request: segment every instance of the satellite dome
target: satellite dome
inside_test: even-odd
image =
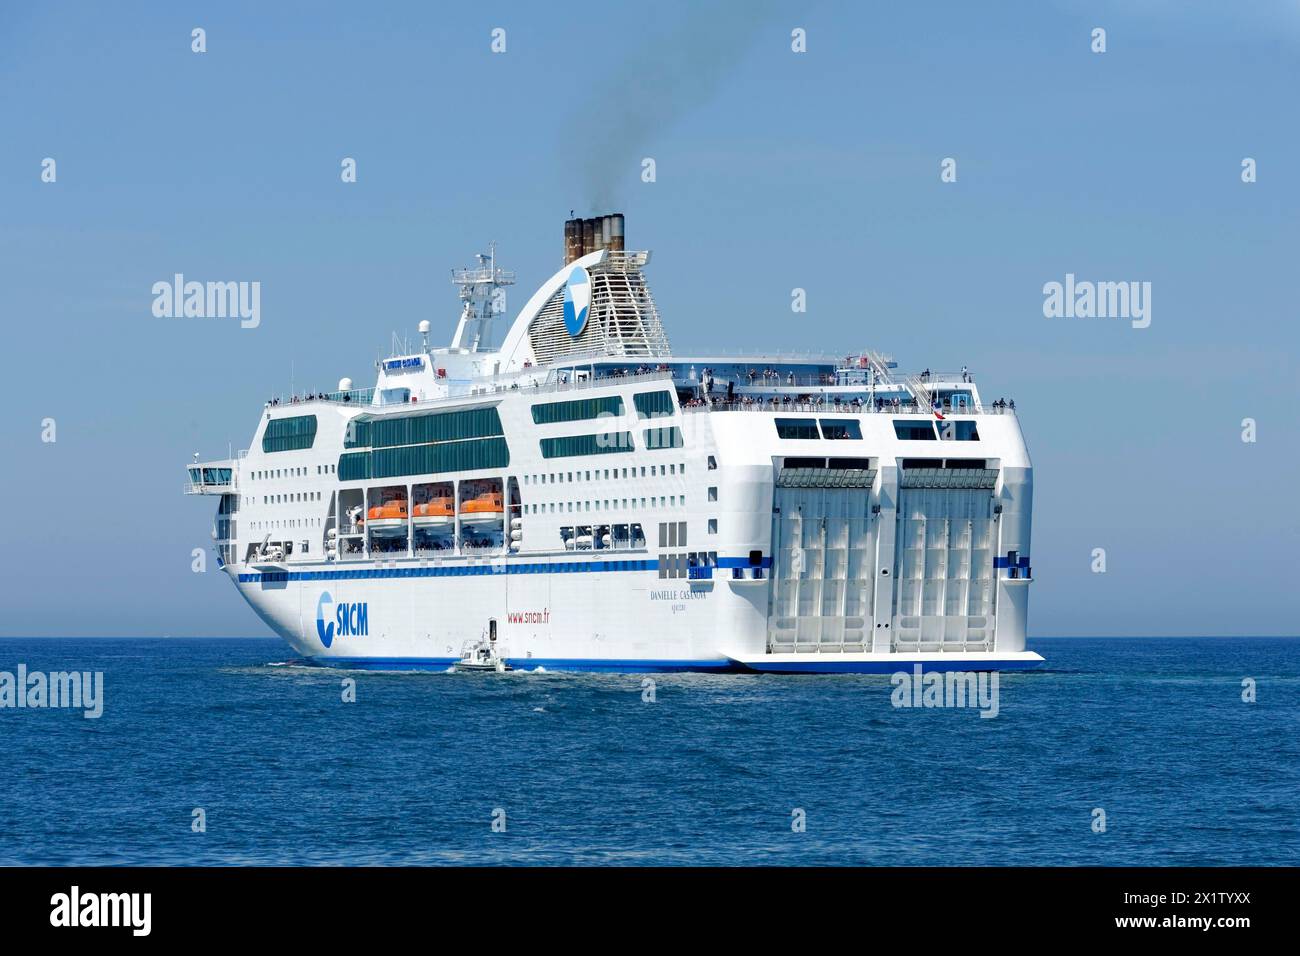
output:
[[[346,377],[340,379],[338,386],[338,391],[347,391],[353,389],[353,383],[351,379]]]

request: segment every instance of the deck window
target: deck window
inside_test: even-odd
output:
[[[949,441],[979,441],[979,436],[975,421],[969,420],[949,420],[940,421],[937,426],[940,440]]]
[[[602,397],[568,401],[534,404],[531,409],[532,417],[535,424],[547,424],[595,419],[605,416],[621,416],[623,412],[623,403],[621,397],[615,395]]]
[[[317,419],[315,415],[307,415],[272,419],[268,421],[262,437],[262,449],[264,453],[311,449],[317,430]]]
[[[645,392],[634,395],[634,402],[639,418],[653,418],[670,416],[676,411],[672,392],[664,390],[653,392]]]
[[[823,437],[832,440],[862,439],[860,424],[856,419],[820,419],[820,425]]]
[[[907,420],[896,419],[893,423],[897,438],[906,441],[932,441],[936,439],[933,425],[930,421]]]
[[[510,457],[505,438],[487,438],[479,440],[458,441],[377,449],[373,451],[346,453],[340,456],[338,472],[342,481],[425,475],[449,472],[508,468]]]
[[[594,434],[540,439],[540,446],[543,457],[548,459],[555,458],[626,452],[635,451],[631,432],[621,432]]]
[[[821,438],[815,419],[800,419],[778,418],[775,420],[778,438],[785,439],[817,440]]]
[[[647,450],[672,449],[684,447],[684,440],[680,428],[673,426],[663,428],[649,429],[643,430],[643,439]]]

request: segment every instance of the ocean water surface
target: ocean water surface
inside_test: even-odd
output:
[[[1041,671],[1000,676],[1000,714],[984,720],[975,709],[896,709],[888,676],[654,675],[654,702],[643,701],[643,675],[381,673],[336,671],[285,664],[291,652],[277,640],[18,639],[0,639],[0,671],[103,671],[104,716],[85,720],[80,711],[0,709],[0,864],[544,864],[1215,865],[1300,864],[1300,639],[1041,639],[1029,644],[1049,661]],[[1257,703],[1242,702],[1243,678],[1256,680]],[[356,680],[356,702],[342,701],[343,679]],[[204,810],[207,832],[192,832],[195,808]],[[1105,812],[1106,832],[1092,831],[1097,808]],[[504,811],[505,832],[492,830],[496,811]]]

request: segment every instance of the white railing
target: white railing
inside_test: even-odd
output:
[[[643,372],[631,369],[626,375],[603,375],[596,377],[588,376],[566,382],[557,381],[527,386],[493,385],[493,392],[520,392],[532,395],[576,391],[609,386],[623,382],[634,382],[638,383],[672,379],[673,375],[671,371],[652,370]]]
[[[864,402],[856,406],[851,403],[836,404],[832,402],[816,403],[799,402],[745,401],[728,402],[724,400],[711,403],[687,404],[682,406],[682,412],[706,412],[745,411],[771,413],[795,412],[825,414],[874,414],[907,415],[930,414],[929,410],[914,403],[896,405],[886,404],[878,408],[871,402]],[[945,418],[977,415],[1016,414],[1013,408],[984,405],[979,407],[949,408],[940,408],[940,412]]]
[[[202,482],[184,481],[183,486],[183,494],[238,494],[237,482],[233,479],[229,482]]]

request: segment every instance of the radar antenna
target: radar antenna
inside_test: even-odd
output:
[[[488,254],[477,253],[478,267],[452,270],[452,282],[459,287],[459,296],[464,304],[452,344],[452,349],[466,349],[473,352],[490,347],[490,324],[496,316],[505,312],[505,287],[515,284],[515,272],[497,268],[495,264],[495,242],[490,242]]]

